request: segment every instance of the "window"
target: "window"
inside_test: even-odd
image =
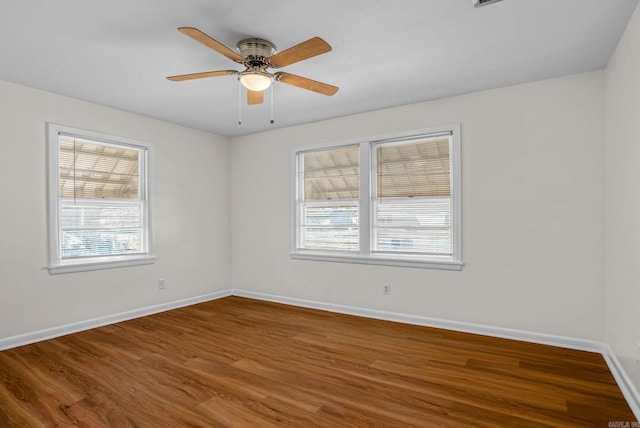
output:
[[[49,270],[51,274],[152,263],[149,184],[150,144],[49,123],[48,128],[49,162],[49,215],[50,255]]]
[[[292,177],[293,210],[292,257],[306,259],[461,270],[460,201],[460,126],[452,126],[327,146],[293,149],[292,154]]]
[[[301,153],[299,157],[300,205],[300,246],[306,249],[323,250],[358,251],[359,162],[359,146],[344,147]]]

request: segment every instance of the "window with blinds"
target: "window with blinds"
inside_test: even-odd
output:
[[[411,254],[452,256],[451,199],[451,162],[450,153],[452,133],[444,133],[405,140],[377,143],[372,145],[372,166],[370,170],[372,187],[372,252],[405,253]]]
[[[292,149],[292,169],[295,173],[292,257],[305,259],[437,268],[456,270],[461,269],[460,166],[460,125],[454,125],[381,138],[372,138],[347,145],[328,145],[322,148]]]
[[[56,266],[79,264],[98,264],[106,262],[124,262],[148,257],[150,244],[149,227],[148,167],[148,145],[117,141],[114,137],[102,136],[88,132],[94,137],[84,135],[81,130],[58,129],[60,126],[50,125],[50,167],[51,267],[55,270]]]
[[[358,145],[324,150],[304,152],[298,156],[298,174],[297,178],[299,193],[297,200],[298,214],[298,247],[313,250],[358,251],[359,245],[358,220],[359,190],[359,180],[360,174]]]

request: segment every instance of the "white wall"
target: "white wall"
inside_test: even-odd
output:
[[[604,340],[603,298],[604,270],[604,128],[603,71],[592,72],[357,115],[234,139],[231,145],[232,282],[235,289],[424,316],[594,340]],[[290,221],[289,151],[292,147],[454,123],[462,123],[463,251],[464,268],[461,272],[293,260],[289,258]],[[384,297],[381,286],[385,281],[392,285],[392,294]]]
[[[631,19],[606,71],[605,77],[606,103],[605,123],[606,129],[606,303],[606,339],[638,390],[640,390],[640,364],[635,361],[640,357],[640,300],[640,6]]]
[[[604,272],[604,143],[603,72],[593,72],[320,122],[229,140],[183,127],[0,81],[0,136],[4,150],[0,160],[0,191],[4,198],[0,219],[3,225],[0,252],[0,336],[2,338],[223,290],[231,287],[276,295],[595,340],[604,340],[603,296]],[[289,147],[446,124],[462,123],[463,181],[463,249],[464,269],[460,272],[291,260],[289,254]],[[50,276],[47,269],[45,122],[52,122],[154,142],[156,149],[155,239],[158,261],[154,265]],[[392,284],[392,295],[384,296],[380,288],[383,282]],[[168,290],[158,291],[157,279],[166,278]]]
[[[202,295],[230,288],[229,223],[229,144],[227,139],[116,110],[0,81],[0,147],[0,192],[2,196],[0,248],[0,339],[20,334]],[[155,143],[155,247],[158,262],[153,265],[49,276],[47,269],[46,142],[46,121]],[[157,285],[158,278],[166,279],[167,289],[159,292]]]

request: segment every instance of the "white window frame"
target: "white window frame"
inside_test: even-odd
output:
[[[393,266],[451,270],[461,270],[463,265],[462,258],[461,179],[461,124],[454,124],[390,134],[377,135],[364,138],[292,148],[290,152],[291,236],[291,258],[295,259]],[[451,202],[452,256],[397,254],[379,254],[371,252],[373,203],[371,195],[370,171],[372,167],[371,158],[372,147],[381,142],[429,135],[441,133],[451,133],[450,157],[451,161]],[[338,148],[357,144],[360,148],[359,250],[358,252],[347,252],[311,250],[300,248],[299,226],[300,216],[298,200],[300,193],[298,178],[298,154],[309,151]]]
[[[153,182],[152,176],[154,152],[152,143],[144,142],[124,137],[110,135],[53,123],[47,123],[48,167],[48,206],[49,260],[48,269],[50,274],[56,274],[150,264],[154,263],[152,218]],[[143,225],[146,251],[139,254],[102,256],[62,260],[60,252],[60,231],[59,158],[59,135],[65,135],[95,141],[101,143],[146,150],[146,186],[143,221]],[[99,205],[101,201],[87,200],[87,205]]]

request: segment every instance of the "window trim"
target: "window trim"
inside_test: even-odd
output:
[[[293,259],[348,263],[449,270],[461,271],[463,264],[462,258],[461,179],[461,124],[455,124],[366,137],[291,148],[290,153],[290,226],[290,257]],[[404,254],[371,254],[372,229],[371,228],[373,211],[370,190],[369,170],[371,166],[371,146],[386,141],[395,141],[423,135],[437,134],[440,133],[451,133],[451,187],[453,193],[451,197],[452,256],[415,256]],[[298,199],[299,195],[297,171],[298,167],[298,154],[307,151],[337,148],[351,145],[360,145],[360,184],[359,237],[360,251],[356,253],[350,252],[309,250],[298,248]]]
[[[50,274],[57,274],[151,264],[155,262],[155,257],[153,251],[153,177],[154,151],[153,144],[125,137],[115,136],[53,123],[47,123],[47,152],[48,216],[48,234],[49,258],[48,269]],[[147,252],[142,254],[90,257],[79,259],[61,260],[59,245],[60,236],[59,229],[59,212],[60,208],[59,183],[59,146],[58,139],[60,134],[121,146],[128,146],[138,149],[142,148],[146,150],[146,206],[144,218]]]

